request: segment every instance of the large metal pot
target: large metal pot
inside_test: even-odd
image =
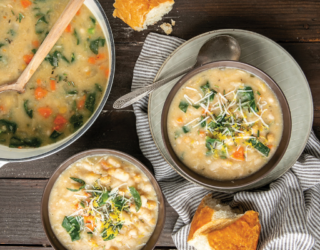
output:
[[[83,3],[88,7],[99,23],[103,31],[106,38],[109,54],[110,75],[107,83],[107,87],[105,91],[104,95],[99,104],[97,108],[93,114],[83,126],[77,131],[71,135],[64,139],[55,143],[43,147],[32,149],[19,149],[9,148],[5,146],[0,145],[0,167],[10,162],[21,162],[34,160],[48,156],[57,152],[63,149],[68,146],[80,137],[87,131],[97,118],[102,110],[105,104],[110,93],[113,81],[115,69],[115,49],[113,37],[112,33],[111,28],[106,15],[103,9],[98,0],[87,0]]]

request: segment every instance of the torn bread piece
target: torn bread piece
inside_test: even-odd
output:
[[[115,9],[112,15],[121,19],[136,31],[141,31],[147,28],[148,25],[152,25],[156,23],[161,20],[163,16],[171,11],[175,0],[116,0],[114,4]]]
[[[162,23],[164,24],[160,25],[160,28],[168,35],[172,33],[173,29],[172,30],[172,25],[168,23]]]
[[[189,244],[199,250],[235,250],[239,249],[244,250],[256,250],[261,229],[261,226],[259,220],[259,214],[254,211],[248,211],[243,214],[237,212],[231,209],[229,206],[221,204],[218,200],[212,198],[211,193],[203,198],[198,208],[192,221],[188,238],[188,244]]]

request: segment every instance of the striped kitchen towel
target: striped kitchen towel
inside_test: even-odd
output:
[[[276,181],[266,187],[252,191],[241,192],[234,194],[227,194],[214,192],[213,196],[235,207],[239,206],[246,210],[254,210],[259,212],[262,226],[258,249],[294,249],[299,250],[320,249],[320,183],[320,144],[313,131],[302,155],[292,169]],[[140,147],[144,155],[153,165],[156,177],[168,202],[177,212],[179,216],[172,233],[173,240],[179,250],[194,249],[187,244],[187,237],[192,218],[201,200],[209,191],[186,180],[176,173],[161,156],[152,138],[148,123],[148,96],[133,105],[135,115]],[[160,67],[168,56],[185,41],[181,39],[152,33],[147,36],[134,70],[132,90],[139,88],[151,83],[155,77]]]

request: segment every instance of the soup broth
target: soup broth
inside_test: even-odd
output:
[[[83,126],[93,113],[100,102],[106,87],[109,74],[109,61],[108,46],[101,27],[91,12],[83,5],[53,48],[26,86],[26,91],[22,94],[12,91],[0,93],[0,143],[10,147],[19,148],[44,146],[58,141],[70,135]],[[0,38],[0,85],[15,81],[31,61],[38,48],[66,6],[69,1],[53,0],[48,1],[32,0],[0,0],[0,17],[1,21]]]
[[[84,250],[98,249],[121,250],[137,250],[143,248],[146,243],[154,231],[158,216],[158,201],[156,193],[149,179],[135,166],[117,157],[104,155],[98,155],[81,159],[73,164],[64,171],[57,180],[52,189],[49,199],[49,217],[52,228],[56,236],[59,240],[67,249]],[[69,229],[73,226],[74,230]]]
[[[206,177],[218,180],[231,180],[243,178],[257,171],[268,162],[275,152],[282,137],[283,119],[280,104],[272,90],[259,78],[245,71],[233,68],[214,68],[200,73],[188,80],[177,93],[170,106],[167,125],[170,142],[176,154],[184,164],[197,173]]]

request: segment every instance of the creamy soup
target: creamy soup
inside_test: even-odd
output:
[[[102,29],[93,14],[83,5],[59,40],[26,86],[26,92],[22,94],[13,91],[0,93],[0,143],[10,147],[18,148],[43,146],[65,138],[81,127],[89,118],[95,110],[99,103],[105,90],[109,73],[109,61],[108,48]],[[17,79],[31,60],[53,25],[64,9],[68,2],[67,0],[0,0],[0,7],[0,85],[12,82]]]
[[[49,200],[49,216],[52,228],[59,241],[68,249],[83,250],[87,249],[132,250],[142,249],[154,231],[158,216],[158,202],[156,193],[149,179],[135,166],[127,162],[113,156],[100,155],[81,159],[73,164],[64,171],[57,180],[52,189]]]
[[[283,125],[283,119],[280,104],[272,90],[259,78],[245,71],[232,68],[215,68],[200,73],[186,82],[177,93],[171,104],[168,116],[168,134],[172,147],[183,163],[194,171],[206,177],[219,180],[231,180],[245,177],[257,171],[268,162],[278,147],[282,135]]]

